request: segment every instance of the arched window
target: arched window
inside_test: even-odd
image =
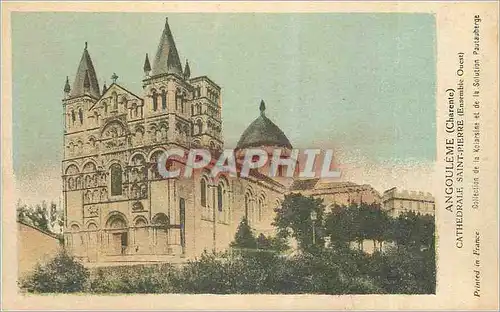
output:
[[[75,121],[76,120],[75,113],[72,109],[71,113],[71,117],[73,125]]]
[[[224,202],[224,198],[223,193],[224,193],[223,186],[222,184],[219,184],[217,188],[217,197],[218,207],[218,211],[221,212],[223,211]]]
[[[122,195],[122,169],[120,165],[118,164],[113,164],[111,167],[111,195],[113,196]]]
[[[87,233],[88,237],[88,254],[89,260],[91,260],[96,261],[97,259],[98,237],[98,231],[97,233],[98,228],[96,224],[92,222],[87,225],[88,231]]]
[[[162,100],[162,108],[164,111],[167,107],[167,95],[165,91],[166,90],[162,90],[161,98]]]
[[[112,93],[113,103],[113,109],[117,109],[118,107],[118,97],[116,92],[114,92]]]
[[[250,205],[250,195],[247,193],[245,196],[245,217],[248,223],[250,223],[249,213]]]
[[[184,113],[185,109],[185,108],[184,102],[186,98],[186,93],[183,93],[181,96],[181,112]]]
[[[196,122],[196,134],[202,134],[203,124],[201,120],[199,118]]]
[[[181,90],[179,88],[176,93],[176,110],[179,110],[181,108],[183,112],[183,95]]]
[[[67,188],[68,190],[72,190],[76,187],[75,186],[73,178],[69,177],[67,180]]]
[[[168,231],[170,222],[168,217],[163,213],[159,213],[154,216],[153,221],[152,220],[154,233],[155,249],[156,254],[167,254],[169,251],[169,242]]]
[[[81,256],[85,251],[84,237],[83,236],[81,232],[80,234],[80,228],[78,225],[74,224],[72,225],[71,226],[71,231],[73,232],[71,235],[71,243],[73,250],[73,251],[77,256]]]
[[[152,93],[153,107],[153,111],[157,111],[158,107],[158,101],[157,94],[155,90],[154,89]]]
[[[265,209],[265,200],[264,196],[263,196],[259,198],[258,207],[258,221],[261,222],[263,218],[263,214]]]
[[[80,108],[78,112],[80,124],[83,124],[83,112],[81,108]]]
[[[67,175],[71,175],[78,174],[79,172],[78,168],[73,164],[69,165],[66,169],[65,174]]]
[[[148,229],[146,220],[142,217],[139,217],[135,222],[135,242],[136,246],[135,248],[135,252],[139,254],[147,254],[149,251],[149,229]]]
[[[200,198],[202,207],[206,207],[207,201],[207,187],[206,180],[203,178],[202,177],[200,184]]]

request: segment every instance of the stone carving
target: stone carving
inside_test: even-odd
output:
[[[100,193],[100,197],[101,201],[104,201],[108,199],[107,192],[106,188],[102,188]]]
[[[89,206],[88,206],[87,210],[88,212],[88,216],[93,217],[95,217],[99,215],[99,208],[93,205]]]
[[[132,210],[135,212],[142,211],[144,210],[144,208],[141,202],[137,201],[135,202],[134,202],[132,206]]]

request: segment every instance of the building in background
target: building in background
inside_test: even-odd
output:
[[[322,199],[327,208],[327,210],[336,205],[340,205],[359,204],[364,203],[369,204],[380,203],[381,199],[380,194],[371,186],[366,184],[361,185],[351,182],[330,181],[317,178],[295,180],[290,188],[290,192],[295,193],[299,193],[305,196],[311,196]]]
[[[435,215],[435,200],[432,194],[428,193],[403,190],[399,191],[396,187],[387,190],[383,193],[382,200],[383,209],[387,211],[391,216],[396,217],[402,213],[408,212],[410,211],[424,215]]]

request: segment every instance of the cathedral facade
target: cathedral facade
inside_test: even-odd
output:
[[[164,261],[174,262],[196,257],[204,251],[227,249],[235,234],[240,221],[245,217],[256,234],[273,234],[274,209],[280,205],[285,194],[290,191],[301,192],[340,204],[344,203],[360,192],[374,201],[378,195],[369,187],[358,188],[354,185],[324,186],[317,181],[300,183],[282,175],[272,178],[257,170],[252,170],[250,176],[237,178],[223,173],[213,177],[206,171],[197,171],[189,178],[164,178],[159,174],[157,162],[160,156],[169,149],[176,148],[188,151],[194,148],[209,149],[213,155],[220,155],[223,148],[221,87],[206,76],[191,77],[191,71],[188,63],[183,67],[167,20],[152,65],[147,54],[144,61],[143,94],[137,95],[118,84],[116,74],[111,85],[100,88],[95,70],[86,43],[72,86],[67,77],[64,92],[63,104],[65,115],[64,140],[64,155],[62,164],[63,198],[66,219],[64,235],[66,248],[85,261],[102,263]],[[265,114],[265,105],[262,101],[257,117],[242,134],[236,150],[257,147],[282,150],[284,155],[290,154],[292,146],[284,133]],[[168,165],[171,170],[184,164],[173,161]]]
[[[198,172],[190,178],[163,178],[158,174],[157,162],[160,155],[170,148],[180,148],[187,151],[192,148],[205,148],[218,155],[223,146],[221,113],[222,109],[221,88],[207,76],[191,77],[188,62],[183,68],[167,20],[152,66],[147,53],[144,64],[143,95],[136,95],[114,81],[109,87],[100,88],[95,70],[86,44],[72,86],[66,78],[63,103],[65,115],[64,154],[62,168],[64,205],[66,218],[64,237],[66,246],[77,256],[90,262],[139,261],[166,261],[197,256],[205,250],[222,250],[228,247],[242,218],[246,217],[257,233],[270,234],[274,209],[282,198],[286,188],[278,182],[257,173],[245,178],[235,178],[222,174],[214,178],[206,172]],[[246,132],[238,144],[239,149],[255,145],[259,133],[277,134],[256,143],[270,146],[292,148],[280,129],[262,113]],[[174,162],[170,166],[182,165]]]

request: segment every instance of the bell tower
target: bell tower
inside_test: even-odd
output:
[[[88,50],[87,41],[85,45],[75,78],[72,86],[70,86],[69,77],[66,77],[66,81],[64,87],[64,93],[63,104],[65,116],[65,134],[70,136],[74,133],[80,132],[85,130],[90,126],[88,120],[88,112],[91,106],[98,101],[101,95],[96,73]],[[68,156],[66,152],[64,156]]]
[[[155,127],[159,125],[166,125],[167,129],[167,134],[166,143],[173,144],[183,148],[189,148],[191,140],[191,129],[190,116],[191,112],[188,103],[192,97],[192,87],[185,78],[179,56],[167,18],[153,62],[152,68],[147,53],[143,68],[145,76],[143,80],[145,111],[145,116],[150,127],[145,131],[156,131]]]

